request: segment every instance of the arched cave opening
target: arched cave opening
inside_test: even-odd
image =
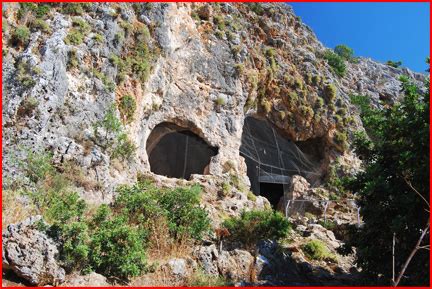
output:
[[[249,116],[244,121],[240,150],[240,155],[244,157],[247,168],[247,174],[251,183],[251,190],[256,195],[261,195],[267,198],[275,209],[281,198],[288,189],[293,175],[300,175],[304,177],[313,184],[320,177],[319,166],[323,158],[323,145],[320,139],[314,139],[302,142],[294,142],[285,136],[267,120]]]
[[[217,148],[211,146],[199,136],[187,128],[181,127],[173,123],[163,122],[156,126],[151,132],[147,141],[146,146],[151,171],[156,174],[174,178],[189,179],[192,174],[208,174],[211,157],[215,156],[218,152]]]

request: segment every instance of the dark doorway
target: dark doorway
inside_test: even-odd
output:
[[[170,123],[162,123],[155,128],[150,135],[147,144],[147,151],[149,158],[151,172],[169,177],[189,179],[192,174],[208,174],[208,167],[212,156],[214,156],[218,153],[218,149],[210,146],[204,140],[194,133],[189,130]]]
[[[273,183],[265,183],[261,182],[260,185],[260,195],[268,199],[268,200],[271,204],[274,210],[275,209],[276,209],[279,202],[282,197],[283,197],[284,193],[284,186],[283,184]]]

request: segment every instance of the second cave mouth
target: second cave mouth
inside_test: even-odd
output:
[[[174,178],[189,179],[192,174],[209,174],[209,165],[212,157],[218,153],[218,149],[209,145],[199,136],[187,128],[181,127],[171,123],[161,123],[154,128],[147,141],[147,150],[151,171],[156,174]]]
[[[304,177],[312,184],[319,180],[321,176],[319,171],[319,167],[323,157],[323,145],[320,139],[313,139],[303,142],[294,142],[286,137],[266,119],[259,119],[255,117],[249,116],[245,120],[243,128],[240,150],[240,155],[244,157],[247,168],[247,172],[251,185],[251,191],[256,195],[260,195],[266,197],[274,208],[276,208],[281,198],[289,188],[292,176],[296,175],[300,175]]]

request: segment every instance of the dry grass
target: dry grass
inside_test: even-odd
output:
[[[192,246],[193,244],[190,238],[183,237],[178,239],[174,239],[170,236],[169,231],[168,225],[165,219],[161,217],[159,220],[155,220],[150,227],[148,255],[149,260],[153,262],[160,262],[165,261],[172,258],[176,258],[187,257],[191,255],[192,251]]]
[[[94,179],[95,178],[90,178],[86,175],[81,167],[74,162],[72,161],[68,161],[64,163],[62,168],[64,177],[71,182],[79,187],[80,187],[84,188],[87,192],[91,190],[96,191],[101,189],[101,184]]]
[[[20,222],[29,217],[38,213],[36,208],[32,205],[28,204],[27,205],[22,202],[19,197],[21,195],[19,191],[11,190],[3,190],[2,195],[2,231],[10,224],[14,224]]]

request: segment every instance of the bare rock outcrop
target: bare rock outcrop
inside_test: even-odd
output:
[[[56,243],[44,233],[40,231],[36,228],[38,222],[43,222],[41,215],[29,218],[18,224],[9,225],[6,230],[2,233],[2,245],[3,243],[2,260],[3,268],[13,270],[18,276],[23,278],[33,285],[43,286],[44,285],[56,285],[62,283],[65,279],[65,270],[61,268],[57,260],[58,251]]]

